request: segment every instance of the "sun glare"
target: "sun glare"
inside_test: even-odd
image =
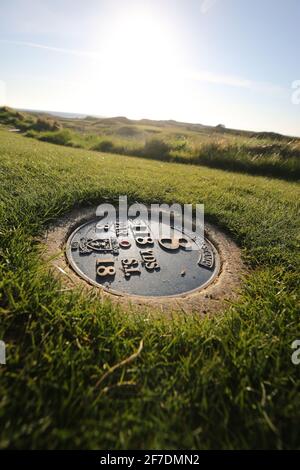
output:
[[[162,109],[167,109],[172,114],[172,100],[178,86],[177,81],[180,55],[178,46],[175,42],[174,37],[168,23],[162,21],[160,15],[155,15],[151,12],[144,10],[137,10],[125,13],[112,22],[104,37],[102,31],[101,44],[101,59],[98,63],[96,73],[105,90],[101,108],[105,108],[104,104],[110,99],[108,109],[112,108],[111,100],[114,100],[114,111],[120,113],[124,109],[130,117],[141,116],[146,112],[148,116],[158,115]]]

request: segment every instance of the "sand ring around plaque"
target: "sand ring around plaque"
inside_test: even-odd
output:
[[[202,315],[212,314],[224,309],[228,302],[237,300],[246,269],[241,256],[241,251],[228,235],[209,223],[205,223],[204,239],[198,240],[190,233],[174,232],[171,239],[153,239],[146,223],[142,220],[129,220],[126,228],[108,224],[104,228],[95,216],[95,208],[79,208],[60,218],[47,231],[42,240],[42,258],[49,266],[54,275],[59,277],[69,290],[78,287],[88,291],[93,290],[99,293],[99,298],[109,298],[114,302],[144,309],[188,312],[195,311]]]

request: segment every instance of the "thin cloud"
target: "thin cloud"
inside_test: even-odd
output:
[[[284,88],[275,84],[267,82],[259,82],[236,76],[212,73],[208,71],[195,71],[184,73],[183,78],[186,79],[219,85],[228,86],[247,89],[260,92],[277,94],[285,92]],[[37,43],[9,40],[0,40],[0,43],[9,44],[20,46],[40,49],[81,57],[85,57],[98,60],[102,58],[100,54],[92,51],[68,49],[45,45]],[[215,2],[217,0],[207,0],[207,3]]]
[[[36,43],[19,41],[7,40],[0,40],[0,43],[27,47],[40,49],[66,54],[78,56],[82,57],[99,58],[99,56],[97,53],[90,51],[78,50],[68,49],[50,46]]]
[[[234,87],[243,88],[256,91],[274,93],[280,93],[284,91],[284,88],[274,84],[267,82],[260,82],[247,79],[235,76],[221,74],[217,74],[206,71],[201,71],[199,72],[192,72],[187,74],[185,78],[193,80],[222,85]]]
[[[203,0],[200,7],[200,10],[202,14],[206,14],[217,2],[217,0]]]

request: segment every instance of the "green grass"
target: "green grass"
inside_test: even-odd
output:
[[[57,117],[53,121],[53,116],[41,113],[21,113],[10,108],[0,108],[0,123],[18,128],[28,136],[40,140],[67,146],[82,148],[130,156],[136,156],[164,161],[199,165],[226,170],[251,174],[271,176],[283,179],[294,180],[300,180],[300,139],[273,133],[239,131],[218,127],[214,127],[170,121],[154,121],[146,120],[134,121],[123,117],[109,118],[101,118],[91,117],[74,119]]]
[[[193,448],[202,449],[225,448],[299,448],[300,390],[300,367],[291,363],[291,342],[300,338],[299,319],[299,185],[294,182],[247,175],[197,166],[171,163],[102,153],[53,145],[0,130],[0,338],[7,342],[7,365],[0,367],[0,413],[1,419],[0,448]],[[126,193],[130,201],[154,202],[205,203],[206,218],[226,229],[241,247],[251,273],[245,282],[241,299],[213,318],[202,320],[196,315],[180,314],[173,322],[140,314],[132,315],[107,303],[101,303],[94,294],[85,295],[79,291],[68,291],[50,275],[40,256],[36,238],[60,215],[79,205],[95,204],[116,198]],[[96,386],[108,369],[136,352],[142,338],[144,346],[139,356],[129,364],[117,369]]]

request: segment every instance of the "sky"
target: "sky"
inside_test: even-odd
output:
[[[0,104],[20,108],[90,114],[101,116],[126,116],[130,118],[170,119],[213,125],[221,124],[231,128],[272,131],[300,136],[300,43],[299,39],[300,0],[67,0],[0,0]]]

